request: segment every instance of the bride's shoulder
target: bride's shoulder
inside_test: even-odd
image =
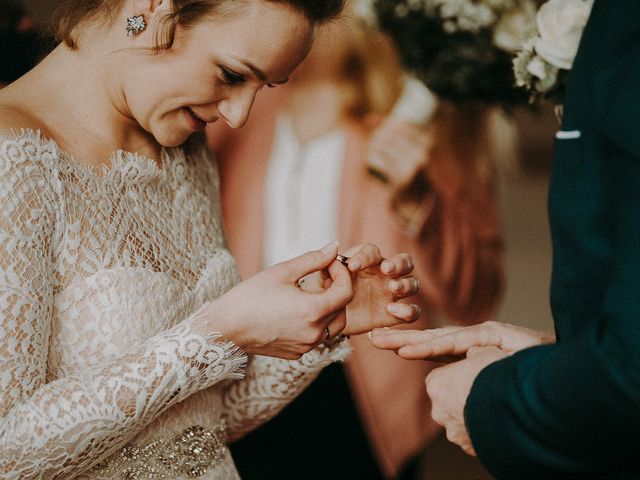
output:
[[[33,115],[29,111],[9,102],[5,102],[0,95],[0,176],[2,181],[11,180],[22,170],[35,168],[43,174],[50,172],[51,167],[56,164],[56,147],[45,135],[44,125]]]
[[[9,135],[12,131],[21,130],[37,130],[42,129],[43,126],[39,120],[25,109],[18,106],[7,101],[4,101],[0,96],[0,135]]]

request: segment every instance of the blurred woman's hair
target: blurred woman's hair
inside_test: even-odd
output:
[[[174,42],[177,28],[189,28],[194,26],[203,18],[209,15],[222,15],[234,13],[251,1],[263,1],[287,5],[302,14],[312,23],[322,23],[337,17],[340,13],[344,5],[344,0],[172,0],[172,11],[161,20],[159,27],[155,33],[156,39],[155,49],[159,52],[171,48]],[[112,20],[123,4],[123,0],[65,0],[56,12],[56,38],[72,49],[78,48],[77,28],[85,22],[93,20]]]
[[[347,34],[348,48],[339,72],[340,76],[338,80],[341,84],[344,95],[343,107],[346,115],[360,121],[370,115],[384,116],[389,113],[402,91],[404,74],[399,58],[392,43],[388,37],[359,19],[350,14],[343,17]]]
[[[430,121],[429,126],[433,133],[434,142],[431,151],[432,157],[442,164],[439,167],[440,172],[459,185],[465,183],[465,178],[483,179],[489,181],[496,173],[497,156],[500,154],[492,126],[498,112],[495,108],[474,104],[460,104],[440,101]]]
[[[353,1],[347,3],[348,13],[340,20],[347,33],[348,47],[341,66],[339,80],[343,93],[343,111],[347,117],[357,121],[366,120],[369,116],[381,118],[389,114],[403,91],[405,73],[399,55],[389,37],[352,14]],[[427,127],[433,132],[432,158],[441,163],[445,163],[444,169],[458,180],[463,182],[463,176],[475,170],[477,177],[487,179],[495,174],[496,162],[514,151],[509,146],[509,141],[503,142],[493,126],[500,116],[494,107],[477,104],[462,104],[440,101]]]

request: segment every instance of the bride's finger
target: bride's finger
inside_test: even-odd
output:
[[[350,273],[344,265],[338,261],[333,261],[329,266],[327,270],[330,277],[330,282],[325,282],[326,288],[324,291],[314,294],[321,310],[322,316],[326,316],[343,308],[353,297],[353,287]]]
[[[342,333],[346,326],[346,316],[343,311],[331,320],[325,327],[325,335],[322,341],[326,341],[334,338]]]

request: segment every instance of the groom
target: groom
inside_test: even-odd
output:
[[[479,458],[497,479],[640,479],[640,0],[595,0],[591,16],[584,32],[564,100],[563,133],[557,134],[555,159],[550,188],[549,209],[554,251],[551,301],[558,343],[544,345],[544,338],[524,329],[493,323],[473,327],[409,333],[377,331],[372,340],[378,347],[396,349],[403,357],[437,359],[441,356],[461,355],[467,358],[435,370],[427,379],[427,390],[432,398],[434,418],[446,428],[448,438]]]

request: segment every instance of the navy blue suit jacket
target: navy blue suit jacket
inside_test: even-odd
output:
[[[527,349],[484,369],[475,381],[464,412],[472,442],[481,461],[498,479],[640,479],[640,0],[596,0],[571,73],[564,103],[562,131],[569,132],[556,138],[556,150],[549,197],[549,212],[553,243],[553,271],[551,289],[551,302],[558,344]]]

